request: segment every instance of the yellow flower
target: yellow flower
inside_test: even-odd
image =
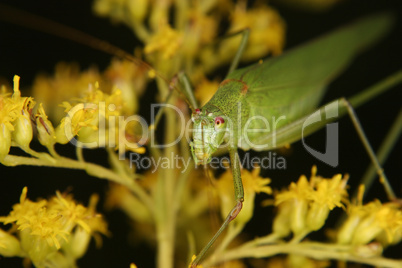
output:
[[[286,233],[286,228],[282,224],[290,224],[289,228],[296,234],[318,230],[323,226],[330,210],[336,207],[342,207],[346,200],[347,193],[345,189],[346,187],[347,177],[343,178],[339,174],[330,179],[323,178],[316,175],[317,169],[313,165],[310,181],[302,174],[297,183],[292,182],[289,189],[276,194],[275,201],[275,205],[279,205],[279,210],[284,209],[291,212],[289,213],[290,221],[285,220],[283,213],[279,211],[276,225],[281,227],[280,233]],[[281,222],[277,221],[281,218]],[[285,228],[285,231],[281,230]]]
[[[310,193],[311,195],[310,197],[313,202],[318,204],[321,206],[327,206],[331,211],[335,207],[344,207],[342,203],[347,201],[347,195],[346,186],[348,178],[346,175],[343,179],[341,174],[334,175],[331,179],[325,179],[316,175],[317,171],[316,165],[312,169],[311,181],[315,179],[315,191]]]
[[[128,1],[116,0],[96,0],[93,7],[94,11],[100,16],[109,16],[115,21],[120,21],[124,22],[129,25],[138,21],[142,21],[147,13],[147,11],[149,0],[132,0]]]
[[[374,240],[380,241],[383,246],[400,242],[402,238],[402,213],[400,204],[392,202],[383,204],[377,200],[368,203],[364,205],[362,203],[362,193],[356,203],[348,206],[348,217],[341,227],[338,232],[337,239],[338,243],[343,244],[348,244],[361,245],[366,244]]]
[[[309,183],[305,175],[302,175],[297,182],[298,183],[292,182],[289,187],[289,190],[285,191],[283,191],[275,196],[275,205],[278,205],[288,200],[296,199],[301,200],[305,199],[308,200],[309,196],[311,196],[310,192],[312,191],[311,185]]]
[[[33,107],[35,103],[31,97],[21,97],[21,93],[19,89],[19,84],[20,76],[14,76],[14,86],[13,88],[14,92],[11,97],[10,94],[6,93],[3,87],[0,97],[0,161],[8,154],[11,145],[11,141],[15,141],[15,144],[23,148],[28,148],[33,136],[33,132],[31,122],[31,115]]]
[[[187,12],[186,21],[186,27],[184,27],[185,32],[183,36],[182,54],[188,59],[195,59],[200,50],[206,45],[211,44],[216,36],[219,24],[218,18],[210,15],[212,14],[207,14],[202,8],[202,3],[194,4],[194,7],[190,8]]]
[[[140,65],[136,63],[130,61],[124,60],[113,59],[111,63],[107,69],[104,73],[105,78],[113,84],[114,88],[118,88],[122,93],[122,98],[124,101],[124,105],[123,109],[122,114],[127,115],[132,115],[138,112],[138,98],[144,91],[147,84],[148,78],[147,72],[150,69],[144,65]],[[141,53],[136,53],[136,57],[141,57]]]
[[[342,202],[347,202],[347,193],[345,189],[348,177],[342,178],[341,174],[334,175],[332,179],[325,179],[316,176],[316,168],[314,165],[312,172],[312,178],[316,178],[317,182],[316,183],[315,188],[310,197],[311,199],[310,207],[308,212],[306,221],[307,225],[310,229],[314,231],[320,229],[324,224],[330,210],[334,209],[336,207],[344,207]]]
[[[270,7],[264,5],[252,8],[248,10],[242,4],[238,4],[232,16],[231,26],[229,32],[236,32],[247,28],[251,28],[248,44],[243,56],[243,60],[257,60],[269,53],[276,55],[280,54],[284,45],[285,39],[285,24],[279,15],[277,11]],[[236,44],[233,40],[232,42]]]
[[[35,103],[31,97],[21,97],[21,93],[19,89],[19,83],[20,77],[16,75],[14,77],[14,93],[12,96],[12,101],[17,104],[17,108],[18,115],[14,123],[14,130],[12,133],[12,138],[20,147],[24,148],[28,148],[33,136],[33,132],[31,122],[31,116],[32,110],[35,104]]]
[[[65,108],[65,111],[68,115],[62,119],[60,125],[56,129],[56,139],[58,143],[65,144],[73,138],[78,135],[82,128],[87,128],[82,132],[85,132],[81,138],[81,142],[83,138],[87,143],[91,135],[98,129],[98,115],[97,113],[98,107],[96,104],[88,103],[80,103],[73,106],[69,102],[64,102],[60,106]]]
[[[275,219],[278,225],[284,227],[285,223],[290,224],[289,228],[295,233],[300,233],[305,230],[305,219],[308,209],[308,197],[311,190],[306,177],[303,174],[299,179],[297,183],[292,182],[290,186],[288,191],[283,191],[279,193],[275,196],[275,205],[278,206],[279,211],[278,214],[278,219],[286,220],[286,222],[280,222]],[[286,217],[279,217],[284,214],[280,212],[281,209],[283,209],[290,212],[288,216],[290,220],[287,220]]]
[[[81,146],[89,148],[94,148],[103,147],[107,145],[121,151],[127,149],[140,153],[144,153],[145,149],[136,143],[136,137],[144,133],[137,131],[143,126],[138,123],[140,118],[135,116],[124,118],[122,115],[125,110],[125,103],[120,90],[114,90],[111,94],[107,94],[97,89],[88,88],[83,97],[71,103],[64,101],[62,105],[65,109],[67,116],[63,118],[60,124],[56,129],[56,139],[58,143],[65,144],[77,135],[78,141],[74,140],[77,146]]]
[[[7,224],[12,224],[17,231],[21,247],[21,252],[16,251],[14,256],[26,256],[30,258],[34,265],[40,267],[50,260],[57,263],[58,258],[51,260],[58,255],[68,253],[59,261],[69,258],[73,261],[84,254],[88,246],[90,236],[98,233],[107,234],[107,230],[106,223],[101,219],[100,215],[95,213],[94,206],[97,203],[93,201],[89,208],[83,206],[75,203],[70,197],[64,197],[59,193],[53,199],[34,202],[27,199],[27,187],[25,187],[22,192],[20,199],[20,203],[13,206],[13,209],[8,216],[0,217],[0,222]],[[77,234],[80,234],[80,240],[77,239]]]
[[[177,50],[181,47],[182,39],[183,38],[181,33],[174,29],[168,24],[164,24],[160,26],[158,32],[150,38],[149,42],[146,45],[144,49],[145,54],[149,54],[157,52],[161,53],[157,58],[160,60],[165,60],[170,59],[175,56]]]
[[[36,124],[38,132],[38,137],[39,141],[42,145],[47,147],[52,146],[56,143],[56,139],[55,132],[54,128],[51,122],[49,121],[42,104],[41,102],[38,109],[37,108],[36,120]]]
[[[13,103],[9,97],[9,94],[5,93],[5,88],[3,88],[0,97],[0,161],[8,154],[11,146],[11,133],[14,129],[13,123],[18,115],[17,109],[17,105]]]
[[[102,79],[97,69],[93,67],[85,71],[81,71],[77,64],[69,64],[61,62],[56,65],[53,77],[42,74],[37,76],[35,79],[32,87],[33,95],[38,102],[43,104],[44,108],[47,112],[51,121],[56,124],[64,117],[64,113],[62,109],[60,109],[59,104],[65,101],[82,96],[82,92],[87,91],[89,85],[97,81],[103,85],[105,84]],[[109,92],[110,85],[106,91],[104,92]]]
[[[0,229],[0,256],[9,257],[19,256],[21,257],[25,256],[21,250],[21,246],[19,240],[11,234]]]
[[[284,202],[278,205],[277,213],[273,221],[273,233],[279,237],[286,237],[290,234],[292,230],[299,230],[304,228],[304,220],[296,218],[295,222],[295,208],[293,202]],[[305,214],[304,210],[306,209],[304,203],[302,203],[301,209]],[[295,224],[301,225],[301,227],[296,226]],[[302,214],[304,213],[299,213]]]
[[[9,131],[13,131],[14,129],[12,122],[18,117],[18,104],[14,102],[12,98],[10,98],[11,94],[7,92],[5,87],[2,87],[0,95],[0,123],[6,127]]]

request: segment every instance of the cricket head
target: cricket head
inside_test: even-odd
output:
[[[205,110],[199,109],[195,109],[192,115],[193,127],[193,140],[190,144],[193,157],[196,165],[204,165],[210,162],[213,154],[223,142],[226,130],[226,121],[223,117],[218,115],[215,113],[209,113]]]

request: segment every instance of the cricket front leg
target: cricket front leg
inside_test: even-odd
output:
[[[191,268],[195,268],[201,261],[209,249],[214,243],[221,234],[226,228],[230,222],[234,220],[240,212],[242,208],[244,199],[244,191],[241,176],[240,163],[237,151],[237,147],[229,149],[231,163],[231,167],[233,175],[236,204],[229,213],[219,229],[205,247],[204,247],[191,264]]]

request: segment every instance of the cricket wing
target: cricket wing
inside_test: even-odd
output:
[[[281,128],[310,113],[317,107],[329,83],[339,75],[361,51],[378,41],[391,27],[394,16],[384,13],[361,19],[353,23],[289,51],[284,54],[233,72],[228,78],[244,82],[248,87],[246,95],[244,100],[249,108],[249,116],[253,119],[249,122],[248,129],[266,129],[269,124],[270,131]],[[260,140],[262,135],[268,135],[262,131],[251,131],[248,136],[249,141]],[[249,149],[242,137],[238,145],[244,149]]]
[[[289,51],[284,54],[233,72],[228,78],[244,81],[248,88],[246,99],[251,107],[269,107],[296,115],[300,117],[308,113],[317,106],[328,84],[340,74],[360,52],[381,39],[391,27],[394,17],[388,13],[383,13],[363,18],[350,25],[341,28]],[[298,110],[292,113],[292,107]]]

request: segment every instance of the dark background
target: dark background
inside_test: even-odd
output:
[[[328,12],[316,14],[293,10],[280,6],[276,6],[287,24],[287,47],[292,47],[361,16],[383,10],[390,10],[397,13],[397,22],[391,34],[374,48],[361,55],[344,74],[331,85],[325,98],[324,103],[342,96],[348,97],[382,79],[401,68],[402,54],[401,12],[401,0],[386,1],[362,0],[360,1],[344,1]],[[15,74],[21,75],[21,88],[29,88],[36,74],[40,72],[53,73],[55,64],[61,61],[78,62],[83,69],[95,64],[101,69],[106,67],[110,60],[110,56],[73,42],[0,21],[0,76],[11,82]],[[71,187],[76,199],[87,205],[89,192],[104,193],[107,187],[107,182],[92,178],[83,172],[45,168],[27,167],[11,168],[0,166],[0,215],[7,215],[14,203],[18,202],[21,191],[25,185],[29,188],[28,197],[34,201],[37,197],[52,196],[57,189],[62,191]],[[331,176],[337,173],[347,173],[351,174],[350,183],[353,188],[369,164],[369,160],[348,117],[339,121],[340,149],[340,166],[334,169],[319,162],[304,150],[300,142],[293,145],[286,155],[287,170],[269,170],[264,173],[273,180],[272,185],[276,187],[282,187],[303,174],[309,175],[312,164],[318,165],[318,173],[324,176]],[[108,41],[129,52],[133,49],[138,42],[129,29],[124,26],[112,26],[107,19],[97,18],[91,14],[91,1],[3,1],[2,2],[72,27]],[[130,262],[134,262],[140,267],[154,267],[152,251],[145,245],[131,246],[126,242],[129,229],[129,221],[121,212],[106,212],[114,239],[104,239],[104,246],[99,250],[95,250],[93,244],[87,255],[78,263],[82,267],[92,267],[99,265],[106,267],[128,267]],[[356,110],[369,139],[375,149],[379,146],[401,107],[401,85]],[[402,185],[400,180],[401,146],[400,141],[395,147],[384,167],[397,195],[401,196]],[[268,218],[269,208],[255,213],[255,221],[246,226],[251,236],[267,233],[267,227],[272,219]],[[314,148],[324,148],[325,131],[321,131],[307,139],[307,143]],[[87,157],[106,166],[106,154],[99,150],[89,152]],[[0,267],[20,267],[21,259],[0,259]],[[375,196],[386,200],[381,186],[377,183],[367,200]],[[391,248],[386,254],[396,256],[402,250],[401,246]],[[73,148],[67,148],[64,154],[73,156]],[[148,94],[150,102],[153,94]],[[38,148],[37,144],[33,142],[32,146]]]

